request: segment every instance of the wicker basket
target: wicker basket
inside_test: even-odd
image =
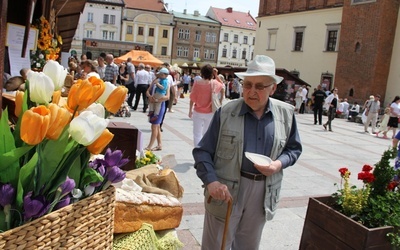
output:
[[[113,239],[114,212],[115,200],[115,188],[112,186],[106,190],[98,193],[83,200],[60,209],[19,227],[12,229],[0,234],[0,249],[12,250],[49,249],[112,249]]]

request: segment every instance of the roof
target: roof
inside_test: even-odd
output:
[[[196,21],[203,22],[207,22],[215,24],[219,24],[220,23],[206,16],[200,15],[199,13],[195,11],[196,12],[192,14],[185,12],[187,13],[183,12],[184,13],[172,11],[169,13],[173,14],[174,17],[182,19],[186,19]]]
[[[124,4],[123,0],[87,0],[87,3],[93,3],[106,4],[111,5],[124,6]]]
[[[148,11],[161,12],[168,13],[168,12],[164,4],[164,1],[160,0],[124,0],[125,2],[125,8],[136,9],[144,10]]]
[[[246,12],[234,11],[231,7],[224,9],[217,8],[213,7],[210,7],[210,10],[214,13],[216,20],[220,22],[222,26],[228,26],[232,27],[248,29],[252,30],[256,30],[256,24],[257,22],[249,12],[247,14]]]

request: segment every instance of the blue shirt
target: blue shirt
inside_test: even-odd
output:
[[[157,86],[155,90],[155,92],[163,95],[166,95],[167,90],[168,86],[168,79],[166,78],[159,78],[159,84],[163,86],[163,89],[162,89]]]
[[[275,127],[273,120],[273,116],[268,103],[264,113],[259,120],[249,107],[244,102],[239,114],[244,116],[244,145],[241,170],[252,173],[259,174],[261,173],[255,168],[253,163],[244,156],[244,152],[246,151],[270,156],[272,147]],[[219,136],[220,120],[220,109],[215,113],[208,129],[197,147],[193,149],[193,154],[195,161],[195,167],[197,170],[197,174],[205,185],[218,180],[214,170],[213,157],[215,153],[217,142]],[[297,128],[297,124],[294,116],[291,130],[287,144],[281,154],[277,159],[282,162],[282,168],[285,168],[294,164],[297,160],[302,150],[299,134]]]

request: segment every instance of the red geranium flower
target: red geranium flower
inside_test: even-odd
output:
[[[387,189],[391,191],[392,191],[397,187],[398,183],[394,181],[393,181],[389,183]]]
[[[345,168],[340,168],[339,171],[341,175],[341,177],[345,177],[343,176],[347,173],[346,172],[349,172],[349,174],[350,176],[350,172],[347,170],[349,169],[347,168],[343,167]]]
[[[372,170],[373,168],[371,166],[366,164],[366,165],[363,166],[362,171],[368,172]]]
[[[363,171],[358,174],[358,179],[363,181],[365,183],[371,183],[375,180],[375,176],[372,173]]]

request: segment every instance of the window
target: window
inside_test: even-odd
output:
[[[177,49],[177,56],[180,57],[183,55],[183,48],[180,46],[178,46]]]
[[[86,30],[86,37],[88,38],[92,38],[93,32],[92,30]]]
[[[149,36],[153,37],[154,35],[154,28],[149,28]]]
[[[217,37],[216,33],[211,33],[211,41],[212,43],[216,43],[217,39]]]
[[[109,40],[114,40],[115,32],[111,32],[110,30],[109,35]]]
[[[227,57],[227,49],[225,48],[223,48],[222,53],[222,57]]]
[[[232,58],[237,58],[237,50],[235,47],[232,52]]]
[[[127,27],[127,34],[133,34],[133,26],[129,25]]]
[[[352,0],[351,3],[352,5],[357,4],[362,4],[367,3],[376,2],[376,0]]]
[[[207,59],[208,59],[209,54],[209,50],[208,49],[204,49],[204,58]]]
[[[193,59],[198,58],[199,58],[200,50],[199,48],[194,48],[193,57]]]
[[[190,30],[188,29],[186,30],[185,31],[185,35],[184,39],[189,40],[190,38]]]
[[[300,26],[302,27],[294,27],[293,47],[292,51],[303,51],[303,42],[304,38],[305,26]]]
[[[179,29],[178,34],[178,39],[184,39],[184,30],[183,29]]]
[[[183,50],[183,55],[184,57],[188,57],[189,53],[189,48],[188,47],[184,47]]]
[[[104,14],[103,17],[103,22],[104,24],[108,24],[109,22],[109,15],[108,14]]]
[[[214,50],[210,50],[209,57],[209,59],[214,59],[215,57],[215,51]]]
[[[243,44],[248,44],[248,36],[244,36],[243,39]]]
[[[93,13],[89,12],[88,15],[87,23],[88,22],[93,22]]]
[[[246,59],[246,53],[247,55],[246,50],[243,50],[242,53],[242,58],[240,59]]]
[[[166,56],[167,54],[167,47],[163,46],[161,48],[161,55]]]
[[[328,31],[328,37],[327,46],[326,50],[329,51],[334,51],[336,50],[337,34],[337,30],[332,30],[334,31]]]
[[[224,33],[224,42],[228,42],[229,38],[229,34],[228,33]]]
[[[252,45],[255,45],[255,37],[253,37],[253,41]]]
[[[115,22],[116,16],[114,15],[110,15],[110,24],[113,24],[114,26]]]
[[[302,51],[303,36],[303,32],[295,32],[295,38],[294,51]]]
[[[138,27],[138,35],[143,35],[144,33],[144,27]]]
[[[238,35],[234,35],[234,41],[232,42],[237,43],[238,43]]]
[[[107,39],[108,35],[107,37],[108,33],[107,31],[102,31],[103,36],[103,40],[107,40]]]
[[[275,50],[276,48],[277,33],[277,29],[269,29],[268,32],[268,36],[267,40],[268,38],[267,45],[267,50]]]
[[[201,39],[201,31],[196,31],[195,35],[195,39],[196,41],[200,41]]]
[[[340,24],[327,24],[326,43],[326,51],[337,51],[339,38],[340,30]]]
[[[168,30],[163,30],[163,36],[161,37],[165,38],[168,38]]]
[[[210,32],[206,32],[206,42],[209,43],[211,42],[211,33]]]

